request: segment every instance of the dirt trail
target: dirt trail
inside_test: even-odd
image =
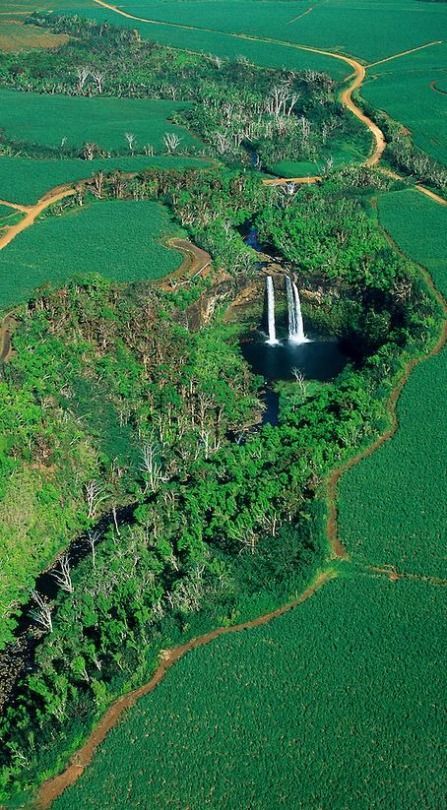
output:
[[[375,145],[372,153],[365,162],[365,166],[375,166],[380,160],[386,145],[385,137],[379,127],[367,116],[363,112],[353,100],[353,93],[361,87],[366,75],[365,67],[358,61],[351,57],[335,52],[309,46],[301,45],[271,38],[258,37],[242,34],[230,33],[231,38],[281,45],[281,46],[318,54],[341,61],[350,66],[354,71],[352,80],[342,93],[340,99],[344,107],[351,111],[353,115],[365,125],[373,135]],[[109,3],[104,0],[93,0],[96,4],[127,18],[150,24],[200,31],[211,33],[217,33],[213,29],[190,26],[178,23],[170,23],[137,16],[124,11]],[[316,178],[301,179],[301,182],[316,182]],[[295,177],[294,182],[300,182]],[[286,179],[282,179],[283,184]]]
[[[166,245],[175,249],[181,252],[184,256],[182,263],[178,269],[159,281],[157,285],[160,289],[171,291],[176,288],[181,280],[185,283],[195,277],[202,273],[210,267],[212,260],[210,254],[200,248],[188,240],[174,237],[167,240]]]
[[[340,479],[347,471],[371,455],[394,436],[399,427],[397,412],[397,403],[404,387],[408,380],[411,373],[419,364],[440,353],[447,343],[447,303],[444,297],[435,285],[433,279],[426,268],[418,264],[419,271],[430,290],[442,308],[444,315],[444,320],[442,329],[436,342],[432,347],[429,352],[413,358],[408,361],[399,380],[391,393],[387,408],[390,419],[390,427],[369,446],[363,449],[332,471],[328,481],[328,514],[327,531],[331,547],[335,552],[338,546],[344,553],[337,555],[345,558],[349,556],[343,546],[338,534],[338,523],[337,490]],[[386,237],[394,249],[407,259],[406,256],[389,234],[385,230]],[[447,204],[441,197],[442,204]]]
[[[304,17],[312,13],[317,7],[317,5],[314,5],[298,15],[288,21],[290,25],[291,24],[294,23],[298,21]],[[324,0],[323,1],[323,2],[318,5],[324,5]]]
[[[393,582],[404,580],[419,582],[439,587],[447,587],[447,580],[445,579],[429,575],[400,571],[390,565],[388,566],[368,566],[361,572],[367,575],[380,576],[385,576]]]
[[[435,45],[443,44],[443,40],[438,40],[436,41],[431,41],[420,46],[415,47],[395,54],[367,65],[367,68],[370,68],[380,64],[386,63],[394,60],[411,54]]]
[[[436,80],[432,80],[434,81],[431,81],[429,86],[433,91],[442,95],[447,95],[447,91],[437,87],[436,84]]]
[[[14,204],[4,203],[24,212],[25,216],[16,224],[8,227],[3,235],[0,236],[0,250],[6,247],[16,236],[29,227],[34,224],[37,217],[47,208],[54,203],[76,193],[74,188],[61,188],[59,187],[41,199],[34,205],[28,207],[22,206],[18,206]]]
[[[27,206],[0,199],[0,205],[6,206],[18,211],[22,212],[26,212],[29,210],[29,206]]]
[[[137,689],[119,698],[111,705],[97,725],[84,745],[73,757],[66,770],[59,775],[44,782],[39,790],[36,807],[40,810],[46,810],[65,789],[76,782],[92,759],[98,745],[102,743],[108,733],[120,720],[124,712],[131,707],[142,697],[152,692],[164,678],[169,669],[189,652],[205,645],[224,635],[236,633],[262,626],[296,608],[315,594],[318,589],[337,576],[337,571],[328,569],[316,576],[311,585],[296,599],[276,609],[253,620],[229,627],[221,627],[164,652],[161,657],[160,663],[149,682]]]
[[[438,204],[443,206],[447,206],[447,200],[439,195],[428,188],[419,184],[415,185],[415,189],[437,203]]]

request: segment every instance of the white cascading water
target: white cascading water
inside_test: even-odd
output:
[[[289,340],[297,344],[304,343],[308,341],[304,333],[304,328],[300,300],[298,290],[296,284],[288,277],[286,277],[286,287],[288,306]]]
[[[268,276],[266,280],[267,297],[268,315],[268,330],[269,336],[267,342],[270,345],[275,345],[279,342],[276,337],[275,310],[275,304],[273,280],[271,276]]]

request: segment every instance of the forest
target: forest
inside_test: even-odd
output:
[[[357,463],[396,429],[395,404],[412,368],[442,348],[446,314],[442,236],[432,252],[413,247],[427,239],[423,222],[440,235],[445,218],[433,216],[430,192],[441,206],[447,187],[445,166],[420,150],[398,122],[357,96],[360,118],[342,100],[342,84],[323,70],[272,66],[160,44],[141,35],[141,27],[115,25],[93,14],[33,12],[25,23],[61,39],[57,48],[0,52],[0,177],[5,176],[0,226],[2,240],[44,200],[38,216],[1,251],[0,418],[0,802],[11,808],[35,801],[38,786],[62,771],[113,702],[151,679],[167,651],[211,631],[256,619],[337,577],[337,587],[315,607],[319,624],[294,629],[293,644],[312,645],[314,636],[343,613],[342,594],[352,613],[360,602],[369,651],[376,662],[380,634],[366,625],[375,619],[390,633],[387,602],[392,584],[373,583],[371,576],[399,577],[409,557],[405,542],[370,542],[395,478],[395,460],[381,467],[382,490],[376,483],[377,453],[371,456],[373,473]],[[296,366],[271,380],[255,372],[243,353],[247,342],[265,346],[270,307],[267,278],[275,290],[279,344],[286,344],[291,312],[286,287],[295,284],[310,344],[336,345],[343,355],[343,369],[327,379],[307,378]],[[361,622],[342,615],[349,631],[337,628],[328,643],[317,641],[309,658],[314,680],[326,650],[328,671],[339,650],[355,650]],[[404,584],[409,595],[413,576],[431,582],[443,567],[427,576],[425,551]],[[253,642],[253,679],[264,684],[263,653]],[[371,137],[375,123],[385,140],[382,165]],[[316,713],[319,724],[330,691],[325,680]],[[410,389],[407,423],[421,397]],[[308,177],[283,180],[283,170],[299,173],[306,165]],[[388,659],[385,668],[397,693],[399,680]],[[336,470],[346,471],[336,505]],[[393,617],[405,628],[398,606],[393,594]],[[288,634],[275,624],[279,647]],[[434,385],[435,372],[427,365],[427,386]],[[391,459],[402,445],[392,439]],[[287,794],[297,801],[295,781]],[[306,678],[304,653],[298,669]]]

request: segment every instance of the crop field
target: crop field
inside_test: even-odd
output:
[[[412,0],[357,0],[320,0],[314,3],[296,3],[259,0],[182,0],[168,0],[162,3],[151,0],[121,0],[113,4],[132,15],[175,25],[182,25],[222,32],[269,38],[332,50],[357,56],[368,63],[439,38],[441,32],[447,21],[447,10],[442,3],[419,3]],[[194,31],[183,31],[183,47],[193,47]],[[158,38],[157,27],[146,24],[146,28],[154,29],[154,38]],[[144,34],[151,39],[151,33]]]
[[[68,37],[61,35],[56,35],[35,26],[25,25],[19,20],[0,16],[0,51],[14,51],[27,50],[37,48],[55,48],[67,41]]]
[[[445,460],[447,456],[447,425],[445,417],[445,392],[447,388],[447,348],[440,354],[424,362],[414,370],[404,388],[398,404],[399,429],[393,439],[348,472],[341,480],[339,490],[339,519],[340,535],[348,550],[368,563],[393,565],[404,571],[443,577],[447,577],[447,558],[445,536],[447,521],[447,481]],[[447,296],[447,210],[412,191],[404,191],[380,197],[379,210],[381,222],[405,253],[428,268],[438,288]]]
[[[116,169],[125,172],[139,171],[146,168],[177,169],[208,166],[210,162],[201,159],[178,156],[147,157],[138,156],[134,157],[120,157],[105,159],[96,159],[89,161],[78,159],[55,160],[0,157],[0,198],[14,203],[33,204],[48,191],[60,185],[88,178],[101,170],[107,173]]]
[[[439,798],[447,788],[447,779],[443,765],[445,669],[447,663],[442,614],[446,604],[443,589],[419,583],[390,583],[386,578],[336,579],[296,610],[262,628],[223,638],[186,656],[168,674],[156,691],[139,701],[118,727],[111,731],[84,775],[54,803],[53,810],[88,810],[159,807],[221,810],[240,807],[262,810],[293,808],[297,810],[334,810],[382,808],[439,810]]]
[[[443,43],[426,49],[394,61],[384,63],[370,69],[367,81],[362,89],[362,95],[373,107],[385,110],[391,117],[405,125],[411,132],[415,144],[428,154],[447,165],[447,140],[445,134],[447,130],[447,93],[437,92],[433,89],[433,83],[440,88],[447,84],[447,45]]]
[[[53,10],[58,9],[63,10],[67,9],[79,11],[93,5],[92,0],[57,0],[57,3],[52,0],[39,0],[39,3],[34,0],[2,0],[1,7],[1,12],[2,16],[13,16],[18,15],[23,16],[28,15],[37,9],[42,10]]]
[[[343,62],[317,54],[300,50],[291,45],[249,40],[244,38],[237,38],[229,34],[197,29],[186,30],[185,28],[162,24],[152,25],[125,18],[98,6],[94,10],[87,9],[83,10],[83,17],[96,19],[138,30],[142,37],[165,45],[207,53],[211,53],[230,60],[243,57],[254,63],[264,67],[281,68],[299,71],[308,69],[322,71],[341,81],[349,75],[350,70]]]
[[[158,152],[166,151],[163,139],[166,132],[175,133],[181,140],[181,147],[201,146],[200,141],[192,136],[186,129],[168,121],[176,112],[189,107],[187,103],[155,100],[102,97],[97,98],[74,97],[2,90],[0,94],[0,107],[2,111],[2,126],[8,138],[20,142],[59,148],[64,138],[68,147],[81,148],[85,142],[93,142],[106,151],[130,152],[124,133],[133,133],[136,137],[135,148],[141,150],[144,145],[150,145]]]
[[[335,143],[327,156],[332,158],[334,167],[339,167],[350,164],[363,162],[371,147],[371,139],[367,130],[359,128],[358,137],[354,140]],[[321,174],[324,170],[324,156],[319,160],[314,162],[306,161],[300,161],[284,160],[264,168],[276,175],[284,177],[299,177],[309,175],[316,175]]]
[[[161,205],[146,201],[107,201],[80,208],[59,217],[47,217],[19,235],[11,244],[0,253],[0,308],[25,300],[35,289],[44,284],[61,285],[76,274],[98,273],[117,281],[131,281],[155,279],[177,269],[182,259],[179,253],[161,245],[164,236],[182,234]]]

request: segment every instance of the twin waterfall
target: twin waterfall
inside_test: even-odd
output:
[[[271,345],[275,345],[279,342],[276,337],[275,310],[275,304],[273,280],[271,276],[268,276],[266,280],[268,312],[268,329],[269,337],[267,342]]]
[[[288,337],[289,341],[299,344],[307,342],[306,336],[305,338],[300,299],[296,284],[289,277],[285,277],[288,308]],[[269,337],[267,341],[269,345],[275,345],[279,342],[276,336],[275,311],[275,304],[273,280],[269,275],[266,280],[268,315],[268,329]]]

